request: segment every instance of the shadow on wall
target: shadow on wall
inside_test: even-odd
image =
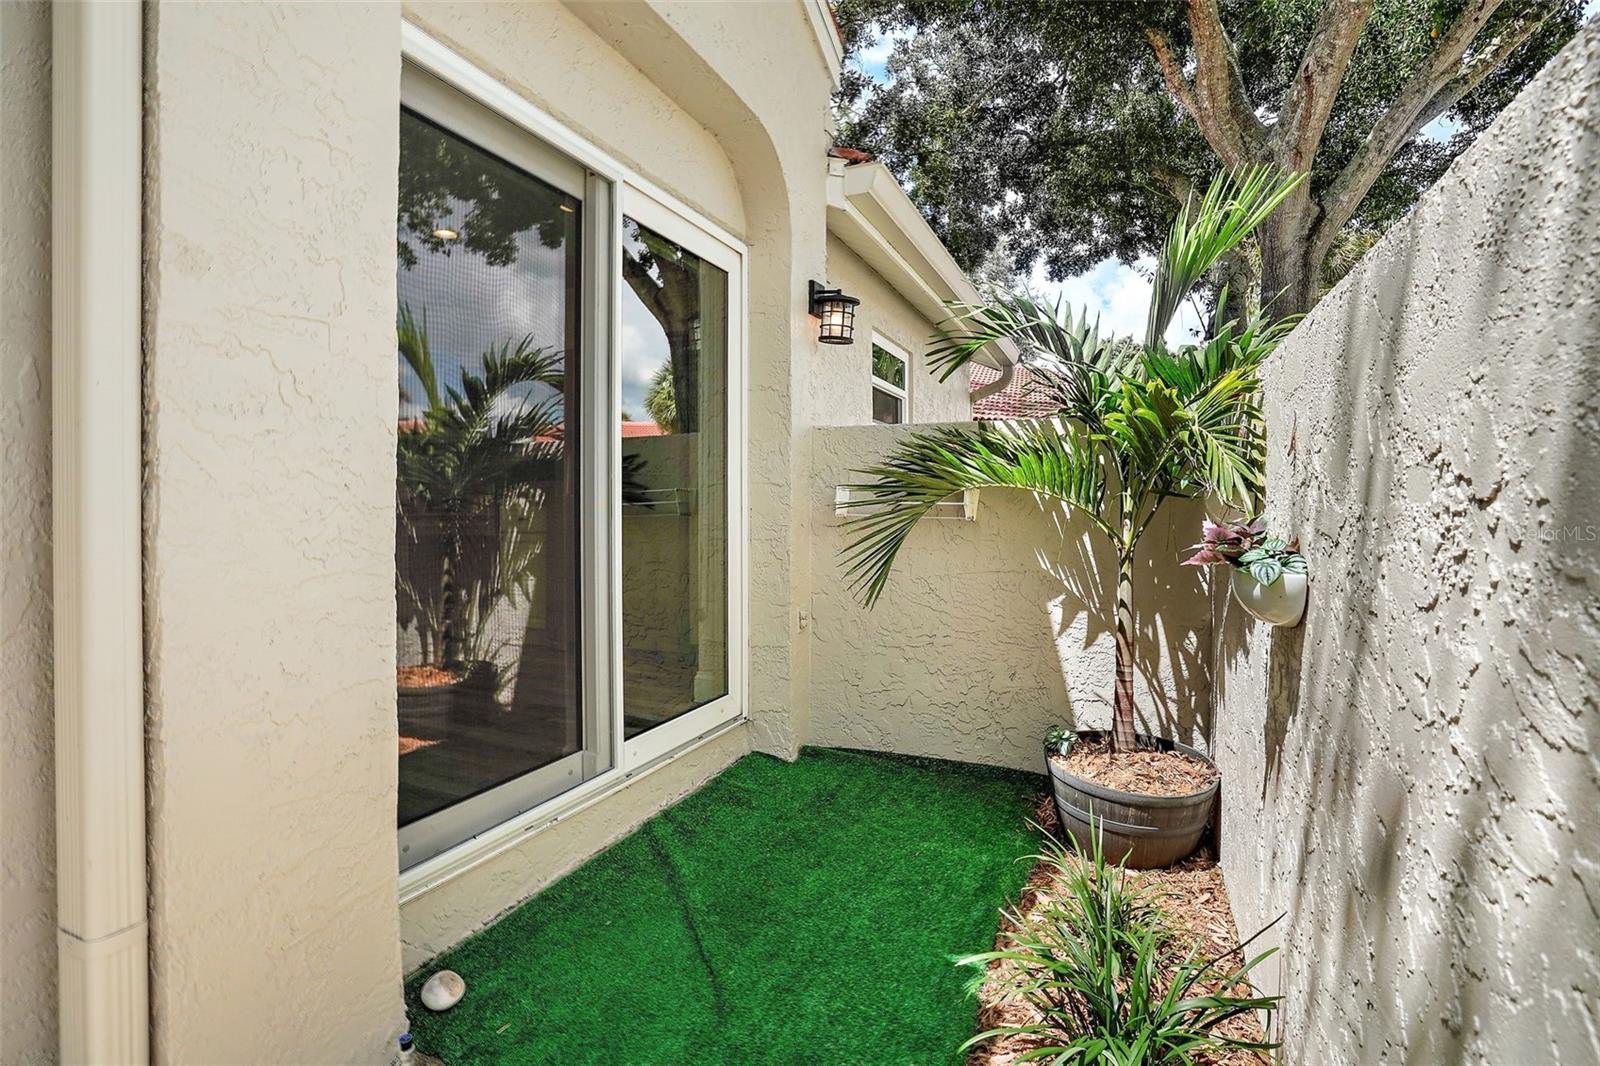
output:
[[[886,592],[870,612],[851,595],[838,554],[848,540],[833,509],[835,485],[859,479],[850,472],[877,460],[909,429],[878,427],[823,427],[813,431],[812,743],[921,754],[1040,770],[1042,734],[1055,723],[1102,729],[1110,723],[1114,665],[1114,555],[1088,525],[1056,504],[1013,491],[983,490],[976,521],[926,520],[907,539]],[[1142,723],[1154,732],[1202,742],[1209,731],[1209,606],[1203,573],[1180,565],[1181,550],[1196,538],[1202,512],[1198,505],[1169,504],[1167,512],[1145,536],[1135,573],[1136,699]]]
[[[1141,729],[1190,742],[1199,739],[1208,750],[1211,732],[1209,685],[1210,621],[1206,614],[1208,576],[1201,569],[1181,566],[1185,547],[1198,539],[1204,508],[1199,502],[1173,500],[1164,505],[1164,514],[1142,540],[1134,568],[1135,669],[1138,686],[1136,708]],[[1014,520],[1013,540],[1020,556],[1033,544],[1033,562],[1060,587],[1060,598],[1052,608],[1056,652],[1064,680],[1075,674],[1099,683],[1100,698],[1092,706],[1092,715],[1075,715],[1068,723],[1085,729],[1110,726],[1114,669],[1116,553],[1086,520],[1055,500],[1032,499],[1048,529],[1043,542],[1032,542],[1027,520]]]
[[[1227,601],[1217,604],[1217,731],[1225,781],[1223,863],[1240,929],[1255,929],[1283,910],[1284,1049],[1290,1061],[1593,1061],[1600,1057],[1592,1004],[1600,1000],[1600,952],[1574,947],[1574,929],[1593,929],[1600,889],[1600,844],[1588,825],[1600,786],[1593,650],[1600,641],[1600,406],[1592,384],[1600,363],[1600,307],[1592,283],[1600,246],[1600,27],[1578,38],[1291,336],[1267,367],[1270,525],[1302,539],[1312,568],[1310,608],[1301,629],[1263,633]]]

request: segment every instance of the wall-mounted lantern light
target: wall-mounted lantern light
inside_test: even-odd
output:
[[[845,294],[840,290],[827,288],[813,280],[809,284],[809,313],[820,320],[819,339],[821,343],[845,345],[853,343],[854,318],[859,299]]]

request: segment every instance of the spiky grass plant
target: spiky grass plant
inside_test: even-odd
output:
[[[1274,952],[1266,950],[1235,970],[1182,947],[1159,905],[1157,893],[1122,868],[1106,862],[1098,831],[1091,831],[1092,852],[1068,851],[1048,836],[1045,852],[1033,857],[1050,871],[1044,905],[1026,913],[1019,908],[1006,912],[1015,929],[1007,947],[958,959],[958,965],[977,968],[972,991],[995,978],[989,964],[1003,959],[1011,968],[1001,987],[1004,998],[1029,1004],[1042,1018],[1036,1023],[995,1027],[976,1034],[958,1050],[962,1051],[1001,1036],[1029,1036],[1038,1044],[1013,1060],[1106,1066],[1161,1066],[1193,1063],[1195,1052],[1244,1048],[1269,1051],[1276,1044],[1221,1035],[1216,1029],[1230,1018],[1249,1011],[1273,1012],[1280,997],[1233,991],[1248,985],[1249,971]]]
[[[1159,256],[1144,344],[1102,336],[1085,312],[1043,305],[1023,294],[983,304],[957,306],[927,354],[931,367],[947,380],[987,345],[1007,337],[1019,343],[1062,416],[1053,419],[938,429],[910,436],[879,464],[859,472],[874,480],[853,486],[860,511],[846,523],[854,538],[843,552],[851,584],[869,607],[882,594],[900,550],[911,530],[938,502],[969,488],[1013,488],[1058,500],[1080,514],[1113,545],[1117,557],[1113,749],[1134,750],[1132,574],[1138,543],[1167,498],[1215,496],[1243,506],[1260,497],[1264,462],[1257,368],[1292,326],[1292,321],[1225,321],[1226,289],[1219,298],[1212,335],[1199,344],[1168,350],[1163,337],[1180,304],[1219,259],[1245,239],[1305,177],[1261,167],[1221,174],[1198,204],[1180,211]]]

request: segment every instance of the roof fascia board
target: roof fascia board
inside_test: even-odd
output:
[[[887,259],[894,269],[885,274],[888,282],[934,322],[948,317],[947,301],[973,303],[980,296],[886,166],[880,163],[864,163],[851,166],[831,165],[829,169],[829,227],[847,244],[859,252]],[[999,369],[1018,360],[1018,349],[1012,341],[1002,340],[980,352],[980,361]]]
[[[840,88],[844,49],[842,39],[828,0],[801,0],[834,88]]]

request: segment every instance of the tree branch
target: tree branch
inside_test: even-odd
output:
[[[1158,188],[1173,198],[1180,206],[1190,201],[1195,195],[1197,191],[1193,182],[1186,174],[1174,168],[1158,164],[1150,168],[1150,176]]]
[[[1202,132],[1210,140],[1210,133],[1206,130],[1199,106],[1194,96],[1193,87],[1185,76],[1173,52],[1171,43],[1163,33],[1151,27],[1144,27],[1144,34],[1154,52],[1169,90],[1178,101],[1202,126]]]
[[[1222,26],[1216,0],[1189,0],[1188,16],[1196,57],[1196,73],[1193,81],[1186,77],[1169,39],[1158,28],[1146,26],[1143,32],[1155,55],[1170,92],[1194,118],[1209,145],[1226,166],[1236,166],[1255,160],[1265,132],[1248,99],[1234,49]]]
[[[1441,40],[1433,56],[1411,76],[1355,154],[1320,199],[1321,214],[1312,235],[1312,261],[1318,263],[1397,151],[1429,122],[1452,107],[1475,88],[1557,9],[1555,5],[1536,4],[1522,17],[1505,25],[1498,34],[1468,55],[1469,48],[1503,0],[1474,0]]]
[[[1264,129],[1249,101],[1235,51],[1223,27],[1217,0],[1188,0],[1188,20],[1197,60],[1195,83],[1196,94],[1202,106],[1214,114],[1233,142],[1233,158],[1223,157],[1232,166],[1249,161],[1262,142]]]
[[[1372,12],[1375,0],[1337,0],[1325,6],[1304,53],[1290,90],[1290,98],[1274,129],[1277,162],[1288,170],[1310,171],[1331,111],[1361,33]]]

